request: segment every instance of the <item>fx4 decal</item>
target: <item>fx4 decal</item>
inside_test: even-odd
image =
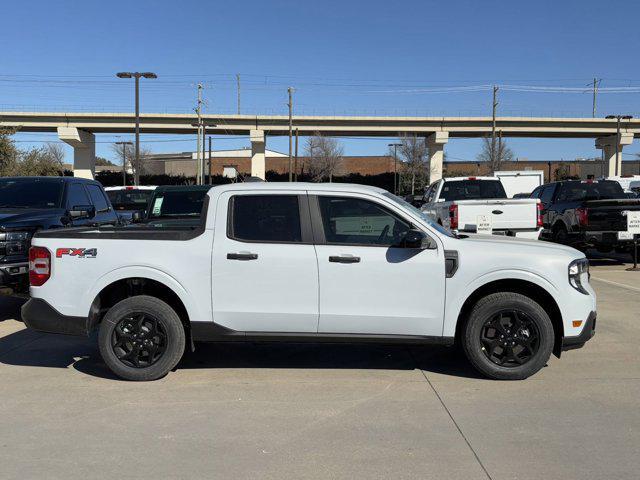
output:
[[[97,248],[87,248],[89,249],[81,248],[58,248],[56,251],[56,258],[61,258],[64,256],[68,256],[82,258],[95,258],[97,255]]]

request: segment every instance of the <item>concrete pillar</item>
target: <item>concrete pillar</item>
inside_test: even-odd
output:
[[[444,146],[448,141],[449,136],[448,132],[439,131],[432,134],[427,137],[427,143],[429,160],[430,180],[430,184],[441,179],[443,174]]]
[[[623,147],[629,145],[633,142],[633,133],[621,132],[619,138],[615,135],[597,138],[595,144],[596,148],[603,150],[604,155],[604,175],[608,177],[618,175],[622,175],[622,157]],[[616,141],[618,144],[618,155],[616,159]]]
[[[251,161],[251,175],[265,180],[265,135],[263,130],[251,130],[250,133],[251,146],[252,150]]]
[[[57,131],[60,139],[73,147],[74,153],[73,171],[75,177],[93,179],[95,171],[95,137],[92,133],[72,127],[58,127]]]

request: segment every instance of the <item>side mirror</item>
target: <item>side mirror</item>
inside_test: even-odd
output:
[[[69,217],[73,220],[88,219],[95,217],[96,211],[94,205],[78,205],[72,207],[68,212]]]
[[[416,229],[412,229],[406,232],[404,237],[401,241],[399,247],[401,248],[420,249],[422,250],[427,249],[431,249],[435,248],[435,245],[431,239],[425,233],[420,230]]]

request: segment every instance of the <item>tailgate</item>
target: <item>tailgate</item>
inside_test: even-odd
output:
[[[588,223],[587,230],[592,231],[625,231],[627,228],[627,220],[623,212],[628,211],[640,211],[640,201],[633,199],[623,199],[619,200],[610,200],[588,201],[583,204],[588,211]]]
[[[459,226],[459,230],[475,231],[478,215],[486,215],[491,218],[493,230],[512,230],[535,229],[537,225],[537,205],[538,201],[535,199],[506,199],[502,200],[464,200],[455,202],[458,206]]]

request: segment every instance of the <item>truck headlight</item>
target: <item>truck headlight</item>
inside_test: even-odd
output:
[[[585,258],[575,260],[569,264],[568,270],[568,274],[569,282],[571,286],[583,294],[588,295],[589,293],[584,287],[584,282],[588,281],[589,273],[589,261]]]

